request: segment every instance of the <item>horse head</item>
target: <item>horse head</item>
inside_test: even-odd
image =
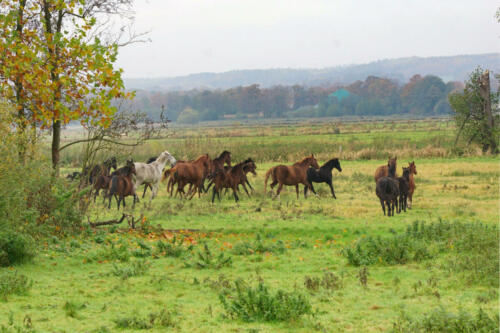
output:
[[[315,169],[319,169],[320,168],[313,154],[310,154],[312,155],[306,158],[308,161],[307,160],[307,165],[314,167]]]
[[[112,157],[108,159],[104,162],[104,165],[108,168],[113,168],[115,171],[117,168],[117,162],[116,157]]]
[[[135,165],[132,159],[126,161],[126,167],[127,167],[129,171],[129,175],[132,174],[136,174],[136,170]]]
[[[255,177],[257,175],[255,170],[257,169],[256,165],[252,159],[250,158],[249,158],[243,162],[246,164],[244,166],[245,170],[252,173]]]
[[[410,168],[408,167],[403,167],[403,176],[408,182],[409,180],[410,172]]]
[[[177,162],[175,158],[167,151],[163,151],[158,157],[156,161],[164,162],[168,161],[172,167],[173,166],[177,163],[175,162]]]
[[[388,163],[389,175],[392,177],[394,177],[396,172],[397,164],[397,157],[393,157],[395,158],[389,158]]]
[[[416,166],[414,162],[414,161],[410,162],[409,161],[409,165],[410,173],[412,173],[416,175],[417,173]]]

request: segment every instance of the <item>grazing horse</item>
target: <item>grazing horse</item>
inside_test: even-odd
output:
[[[410,173],[410,169],[408,168],[403,167],[403,176],[397,178],[399,185],[399,193],[400,191],[399,200],[399,204],[398,213],[400,213],[403,209],[405,213],[406,211],[407,205],[407,201],[409,190]]]
[[[296,186],[296,190],[297,198],[299,198],[299,184],[303,184],[311,189],[311,185],[307,179],[307,168],[311,166],[315,168],[320,168],[316,160],[312,154],[311,155],[296,163],[291,166],[280,165],[273,167],[266,172],[265,181],[265,193],[266,191],[268,179],[270,175],[272,178],[271,189],[273,189],[275,185],[279,184],[275,198],[278,197],[284,185],[292,186]]]
[[[195,161],[191,162],[178,163],[172,169],[169,174],[173,174],[173,182],[176,182],[178,184],[177,191],[181,197],[185,194],[184,189],[185,185],[190,184],[195,187],[190,198],[191,200],[196,193],[197,190],[200,198],[204,179],[210,174],[212,162],[207,153],[198,157]],[[173,187],[172,185],[171,191],[173,191]]]
[[[250,196],[247,189],[246,190],[245,182],[247,179],[246,175],[249,171],[255,175],[256,166],[252,159],[250,158],[232,167],[226,171],[224,169],[216,171],[213,179],[214,181],[214,185],[212,197],[212,204],[214,201],[216,193],[218,198],[220,202],[220,190],[223,188],[229,188],[233,190],[233,194],[236,202],[238,202],[239,198],[237,194],[239,185],[242,185],[246,192],[248,196]]]
[[[387,165],[381,166],[380,166],[376,169],[374,178],[376,183],[380,178],[385,177],[387,177],[396,178],[397,158],[398,157],[393,157],[395,158],[389,158]]]
[[[328,184],[331,190],[332,197],[336,199],[332,182],[332,169],[335,168],[340,172],[342,171],[338,157],[330,160],[320,167],[319,170],[310,167],[307,171],[307,179],[311,186],[311,190],[315,195],[316,193],[313,186],[313,182],[320,183],[324,182]],[[306,185],[304,188],[304,196],[306,196],[308,188]]]
[[[418,175],[417,174],[416,166],[413,160],[411,163],[409,163],[410,174],[409,179],[409,192],[408,190],[409,207],[407,208],[411,209],[412,207],[412,199],[414,191],[416,187],[414,177],[414,175]]]
[[[135,196],[134,185],[132,179],[132,175],[137,174],[134,163],[131,159],[124,168],[123,166],[120,174],[113,175],[109,183],[109,189],[108,194],[109,198],[108,209],[110,209],[112,197],[114,196],[118,196],[117,203],[117,209],[121,208],[120,207],[120,203],[123,202],[123,207],[126,207],[125,201],[125,197],[130,195],[134,196],[133,207],[135,206]]]
[[[396,179],[389,177],[382,177],[377,181],[376,188],[376,194],[380,201],[384,214],[385,216],[386,214],[384,202],[388,206],[388,211],[387,215],[390,217],[391,215],[394,216],[394,210],[395,206],[398,207],[399,187],[398,181]]]
[[[163,151],[158,157],[155,161],[149,164],[137,162],[133,163],[135,164],[136,174],[134,182],[134,193],[139,186],[146,183],[152,185],[152,194],[150,200],[156,197],[158,191],[159,183],[162,177],[162,173],[163,169],[168,162],[172,166],[176,164],[176,159],[167,151]]]
[[[94,165],[93,167],[86,167],[83,172],[88,178],[89,183],[92,184],[95,182],[98,176],[103,175],[108,176],[112,167],[115,171],[117,168],[117,162],[116,157],[112,157],[106,160],[101,164]]]

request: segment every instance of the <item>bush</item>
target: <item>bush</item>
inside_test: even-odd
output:
[[[165,242],[161,240],[157,242],[154,254],[156,256],[176,257],[177,258],[182,256],[189,252],[193,249],[192,245],[187,246],[189,247],[184,246],[182,238],[178,240],[175,235],[171,241],[165,241]]]
[[[309,300],[302,294],[297,292],[287,292],[279,290],[275,293],[271,293],[266,285],[261,281],[256,288],[244,285],[242,281],[236,281],[235,284],[236,289],[235,294],[227,294],[223,293],[219,295],[220,300],[228,316],[233,319],[237,318],[246,322],[261,321],[286,321],[298,319],[305,314],[310,314],[312,311]]]
[[[32,259],[35,255],[35,242],[30,236],[17,233],[15,233],[12,231],[5,231],[0,234],[0,266],[9,266],[20,263],[26,262]]]
[[[32,281],[28,279],[25,275],[10,271],[5,271],[0,274],[0,296],[3,300],[7,300],[7,297],[12,294],[19,295],[26,295],[32,286]]]
[[[150,270],[151,264],[144,260],[138,260],[133,262],[129,265],[121,266],[114,264],[111,272],[113,276],[117,276],[124,280],[125,280],[131,277],[144,275]]]
[[[205,243],[203,250],[198,252],[196,260],[195,258],[194,266],[199,269],[205,269],[209,268],[214,269],[219,269],[223,267],[230,266],[232,265],[232,257],[226,257],[222,251],[218,256],[217,256],[212,253]],[[186,266],[191,267],[193,264],[186,264]]]
[[[495,333],[499,331],[499,318],[498,314],[489,317],[481,308],[475,316],[463,310],[456,314],[446,311],[442,306],[425,315],[417,320],[411,318],[403,312],[398,319],[393,325],[393,332],[434,332],[438,333],[445,332],[451,333],[474,332],[490,332]]]
[[[104,247],[100,249],[90,252],[86,255],[84,259],[88,262],[105,261],[115,261],[127,262],[130,260],[131,254],[128,248],[128,244],[123,241],[119,246],[112,242],[110,247]]]
[[[244,255],[259,254],[268,253],[281,254],[286,252],[286,248],[284,243],[280,240],[274,243],[270,242],[264,243],[260,234],[257,234],[255,241],[251,242],[246,241],[242,241],[235,244],[232,250],[232,253],[238,255]]]

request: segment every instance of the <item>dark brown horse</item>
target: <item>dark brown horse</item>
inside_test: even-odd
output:
[[[120,209],[120,203],[123,202],[123,207],[127,206],[125,205],[125,197],[130,195],[134,196],[133,206],[135,206],[135,196],[134,185],[132,179],[132,175],[136,175],[135,163],[131,160],[127,161],[127,165],[121,169],[121,174],[113,175],[109,183],[109,188],[108,193],[109,199],[108,210],[111,205],[111,200],[113,196],[118,196],[117,203],[117,208]]]
[[[184,189],[185,185],[190,184],[194,187],[190,200],[195,195],[197,190],[200,198],[204,179],[208,176],[211,171],[211,160],[207,153],[197,158],[195,161],[191,162],[178,163],[174,166],[170,172],[172,178],[174,182],[178,184],[177,193],[182,197],[183,194],[185,194]],[[171,191],[173,191],[173,187],[172,185]]]
[[[397,179],[399,186],[399,202],[398,213],[400,213],[403,209],[405,213],[406,212],[407,204],[407,200],[409,191],[410,169],[408,168],[403,167],[403,173],[402,177],[398,177]]]
[[[386,215],[385,205],[387,205],[388,210],[387,212],[387,216],[394,216],[394,212],[395,208],[399,212],[398,204],[399,190],[399,185],[398,181],[394,178],[390,177],[382,177],[378,179],[376,186],[376,194],[380,201],[384,214]]]
[[[86,167],[83,172],[86,176],[89,182],[89,184],[93,184],[101,174],[102,175],[108,176],[110,173],[111,168],[115,169],[116,171],[117,167],[117,161],[115,157],[111,157],[104,161],[103,163],[92,166]]]
[[[311,166],[317,169],[320,168],[316,160],[312,154],[311,155],[296,163],[291,166],[281,165],[273,167],[267,171],[265,178],[265,194],[267,187],[267,182],[270,175],[272,179],[271,189],[273,189],[275,185],[279,184],[276,195],[276,197],[280,195],[283,185],[294,186],[296,187],[297,198],[299,198],[299,184],[302,184],[306,186],[311,190],[311,185],[307,179],[307,169]]]
[[[232,189],[234,197],[236,202],[240,200],[237,194],[239,185],[242,185],[246,192],[248,196],[250,196],[248,191],[246,188],[245,183],[247,179],[246,173],[250,172],[256,175],[255,168],[256,170],[256,166],[252,159],[250,158],[232,167],[228,170],[224,170],[224,169],[216,171],[213,179],[214,181],[214,185],[212,197],[212,204],[214,201],[216,193],[220,202],[220,190],[223,188]]]
[[[213,181],[216,173],[220,171],[225,171],[229,170],[230,167],[231,169],[231,154],[229,151],[225,150],[218,157],[212,160],[211,170],[211,174],[208,177],[210,181],[207,187],[204,191],[207,192],[213,184],[214,183]],[[227,164],[227,166],[224,165]]]
[[[416,187],[414,177],[414,175],[418,175],[417,174],[416,166],[413,160],[411,163],[409,163],[410,174],[409,179],[409,186],[408,197],[409,203],[408,208],[411,209],[412,207],[412,199],[414,191]]]
[[[389,158],[387,165],[380,166],[376,169],[374,178],[376,183],[380,178],[384,177],[387,177],[396,178],[397,158],[398,157],[393,157],[395,158]]]

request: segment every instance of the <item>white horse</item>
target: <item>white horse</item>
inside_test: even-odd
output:
[[[137,162],[134,163],[136,171],[136,174],[134,182],[134,191],[141,185],[145,183],[148,183],[152,185],[152,195],[150,200],[156,197],[158,190],[160,181],[162,177],[162,172],[165,165],[169,162],[171,166],[175,165],[177,161],[168,151],[163,151],[158,157],[155,162],[149,164]]]

